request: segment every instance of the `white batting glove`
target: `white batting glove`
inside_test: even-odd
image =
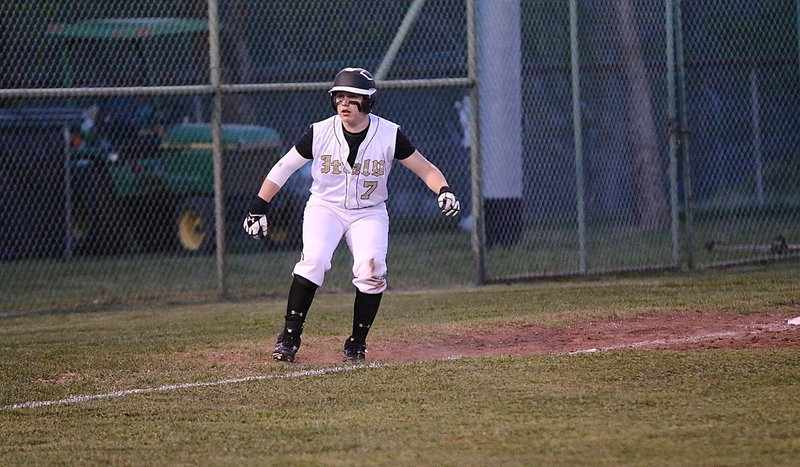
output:
[[[246,232],[252,237],[257,240],[263,239],[267,237],[268,227],[268,222],[266,214],[258,214],[248,213],[244,221],[243,226]]]
[[[258,196],[253,201],[250,210],[244,220],[243,225],[244,230],[253,238],[259,240],[267,238],[268,230],[268,222],[266,213],[268,205],[269,204]]]
[[[459,214],[460,210],[460,203],[456,197],[448,186],[443,186],[440,190],[438,198],[438,204],[444,215],[449,216],[455,216]]]

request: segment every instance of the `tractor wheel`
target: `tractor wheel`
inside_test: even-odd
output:
[[[105,174],[95,167],[87,166],[75,170],[72,178],[73,186],[72,195],[70,199],[71,213],[70,225],[71,249],[75,254],[94,255],[116,254],[125,252],[126,244],[129,240],[126,235],[127,230],[124,225],[124,217],[113,194]]]
[[[195,196],[184,199],[178,206],[173,224],[179,249],[185,253],[194,254],[207,254],[215,250],[215,236],[214,202],[212,197],[204,196]]]
[[[269,249],[276,250],[299,250],[302,245],[302,233],[303,213],[305,201],[298,196],[288,193],[283,193],[272,202],[270,206],[269,219],[269,227],[267,239],[267,245]]]

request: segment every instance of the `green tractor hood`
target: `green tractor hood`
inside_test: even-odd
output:
[[[222,140],[223,150],[241,150],[246,151],[264,149],[271,149],[279,147],[281,143],[279,133],[272,128],[260,126],[236,124],[223,124],[222,129]],[[167,127],[167,133],[162,142],[162,148],[169,149],[189,149],[212,150],[212,131],[209,123],[193,123],[191,124],[183,124]]]
[[[260,185],[269,169],[280,158],[281,142],[278,132],[272,128],[249,125],[227,124],[222,126],[222,145],[227,191],[231,194],[249,194]],[[161,144],[162,152],[170,175],[168,185],[170,192],[177,194],[189,192],[212,195],[214,189],[213,174],[212,133],[210,124],[206,123],[173,125],[166,129],[167,133]]]

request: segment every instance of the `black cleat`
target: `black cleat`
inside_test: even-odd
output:
[[[357,342],[352,337],[347,339],[344,346],[343,355],[343,362],[359,362],[365,360],[365,354],[367,351],[367,347],[365,342]]]
[[[301,342],[300,337],[284,337],[283,332],[278,336],[278,340],[272,354],[274,360],[278,361],[293,362],[296,354],[300,346]]]

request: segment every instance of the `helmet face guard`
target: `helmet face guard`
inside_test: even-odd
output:
[[[334,97],[334,93],[338,91],[364,96],[363,102],[358,106],[360,111],[366,113],[370,113],[375,101],[377,90],[374,78],[371,73],[362,68],[345,68],[338,72],[335,78],[333,86],[329,91],[331,105],[334,111],[338,110]]]

